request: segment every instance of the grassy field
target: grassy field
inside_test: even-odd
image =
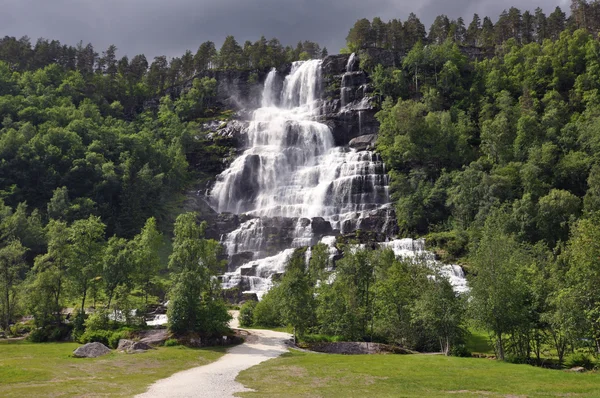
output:
[[[194,349],[182,347],[165,347],[139,354],[131,355],[114,352],[106,356],[94,359],[77,359],[70,356],[72,352],[80,344],[72,343],[57,343],[35,344],[19,341],[0,341],[0,397],[90,397],[94,396],[129,397],[145,391],[148,386],[156,380],[169,376],[178,371],[209,363],[219,358],[225,352],[224,348]]]
[[[440,397],[476,396],[497,397],[537,397],[570,396],[600,397],[600,373],[579,374],[533,367],[526,365],[516,365],[485,359],[447,357],[438,355],[378,355],[364,356],[325,355],[293,351],[276,359],[265,362],[241,373],[236,380],[257,392],[241,393],[242,397]]]

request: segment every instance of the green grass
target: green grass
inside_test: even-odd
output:
[[[523,396],[537,397],[560,396],[600,397],[600,373],[579,374],[533,367],[526,365],[516,365],[485,359],[447,357],[438,355],[360,355],[356,356],[328,355],[292,351],[276,359],[265,362],[241,373],[236,380],[256,391],[238,394],[243,397],[425,397],[488,396],[492,397]]]
[[[94,396],[129,397],[145,391],[148,386],[158,379],[165,378],[178,371],[207,364],[216,360],[224,354],[225,348],[192,349],[184,347],[165,347],[139,354],[131,355],[114,352],[96,359],[79,359],[71,357],[72,351],[80,345],[75,343],[55,343],[37,344],[20,341],[0,341],[0,397],[53,397]]]
[[[494,349],[490,343],[489,336],[487,332],[475,329],[470,329],[466,339],[466,347],[469,351],[473,353],[486,354],[494,355]]]

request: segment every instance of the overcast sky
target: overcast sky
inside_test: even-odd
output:
[[[454,19],[462,16],[468,25],[475,11],[482,17],[488,14],[495,21],[502,10],[515,5],[523,11],[540,7],[548,14],[558,5],[567,13],[570,0],[340,0],[3,0],[0,15],[0,36],[29,36],[34,43],[39,37],[59,40],[63,43],[74,45],[81,40],[85,43],[91,42],[99,53],[112,43],[118,47],[120,55],[134,55],[142,52],[150,59],[157,55],[180,56],[187,48],[195,52],[201,42],[211,40],[220,46],[226,35],[234,35],[241,44],[246,40],[256,41],[262,34],[268,38],[277,37],[282,43],[295,45],[299,40],[313,40],[327,47],[330,53],[336,53],[344,45],[347,32],[357,19],[379,16],[385,21],[394,18],[405,20],[411,11],[416,14],[428,28],[437,15],[445,14]]]

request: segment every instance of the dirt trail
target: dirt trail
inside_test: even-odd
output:
[[[236,392],[250,391],[234,379],[242,371],[269,359],[277,357],[288,350],[284,343],[292,338],[290,334],[266,330],[252,330],[245,343],[229,349],[227,353],[216,362],[177,373],[168,378],[160,380],[150,386],[147,392],[136,397],[140,398],[197,397],[224,398],[234,397]],[[237,318],[239,313],[231,312],[234,317],[230,325],[233,328],[237,328],[239,324]]]

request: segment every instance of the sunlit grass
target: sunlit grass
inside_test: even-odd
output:
[[[96,359],[79,359],[71,357],[72,351],[80,345],[73,343],[53,343],[37,344],[19,341],[0,341],[0,397],[45,397],[100,396],[129,397],[145,391],[147,387],[155,381],[169,376],[178,371],[207,364],[219,358],[225,352],[224,348],[193,349],[180,346],[176,347],[163,347],[143,353],[133,355],[114,352]]]

